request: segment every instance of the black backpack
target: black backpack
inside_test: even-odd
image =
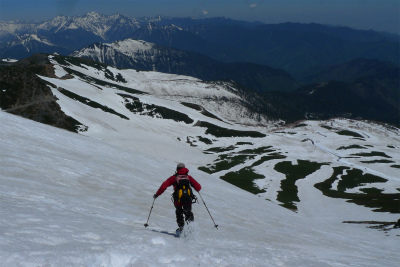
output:
[[[182,204],[195,203],[197,198],[196,197],[193,193],[193,191],[190,185],[190,183],[188,175],[176,175],[176,180],[177,186],[175,187],[174,196],[174,201],[179,203]]]

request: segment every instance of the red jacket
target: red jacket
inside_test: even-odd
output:
[[[177,185],[176,179],[176,175],[174,175],[170,177],[165,181],[164,181],[158,190],[156,194],[156,196],[158,196],[162,194],[169,186],[173,185],[174,189],[174,191]],[[199,191],[201,190],[201,186],[192,176],[188,175],[188,177],[192,187],[197,191]],[[186,174],[190,171],[186,168],[182,168],[177,171],[177,174]],[[178,203],[174,203],[180,205],[182,205]]]

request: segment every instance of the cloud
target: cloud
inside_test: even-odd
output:
[[[264,1],[262,0],[257,0],[259,1],[254,0],[251,2],[248,0],[246,0],[247,5],[252,9],[254,9],[260,6]]]

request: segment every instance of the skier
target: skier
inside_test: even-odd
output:
[[[154,199],[161,195],[169,186],[173,185],[174,189],[173,198],[174,196],[174,203],[176,211],[176,218],[178,226],[177,232],[182,232],[186,220],[187,224],[188,223],[194,220],[194,216],[192,212],[192,201],[193,195],[189,189],[190,195],[190,201],[180,201],[178,191],[179,186],[178,183],[178,179],[184,179],[188,180],[190,185],[197,191],[201,191],[201,186],[192,176],[188,175],[189,170],[185,166],[183,163],[178,163],[176,173],[164,181],[154,196],[153,195]]]
[[[400,228],[400,219],[395,223],[394,228]]]

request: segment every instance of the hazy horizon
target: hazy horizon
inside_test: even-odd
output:
[[[136,0],[116,0],[112,1],[102,0],[0,0],[0,21],[9,21],[13,20],[40,21],[51,19],[59,15],[77,16],[93,11],[106,15],[110,15],[118,13],[130,17],[153,17],[158,15],[172,17],[192,17],[201,18],[226,17],[237,20],[258,21],[269,24],[273,24],[289,22],[298,23],[314,23],[348,27],[363,30],[385,31],[386,32],[400,34],[400,4],[398,0],[339,0],[335,1],[317,0],[218,0],[211,1],[201,0],[148,0],[144,1]]]

